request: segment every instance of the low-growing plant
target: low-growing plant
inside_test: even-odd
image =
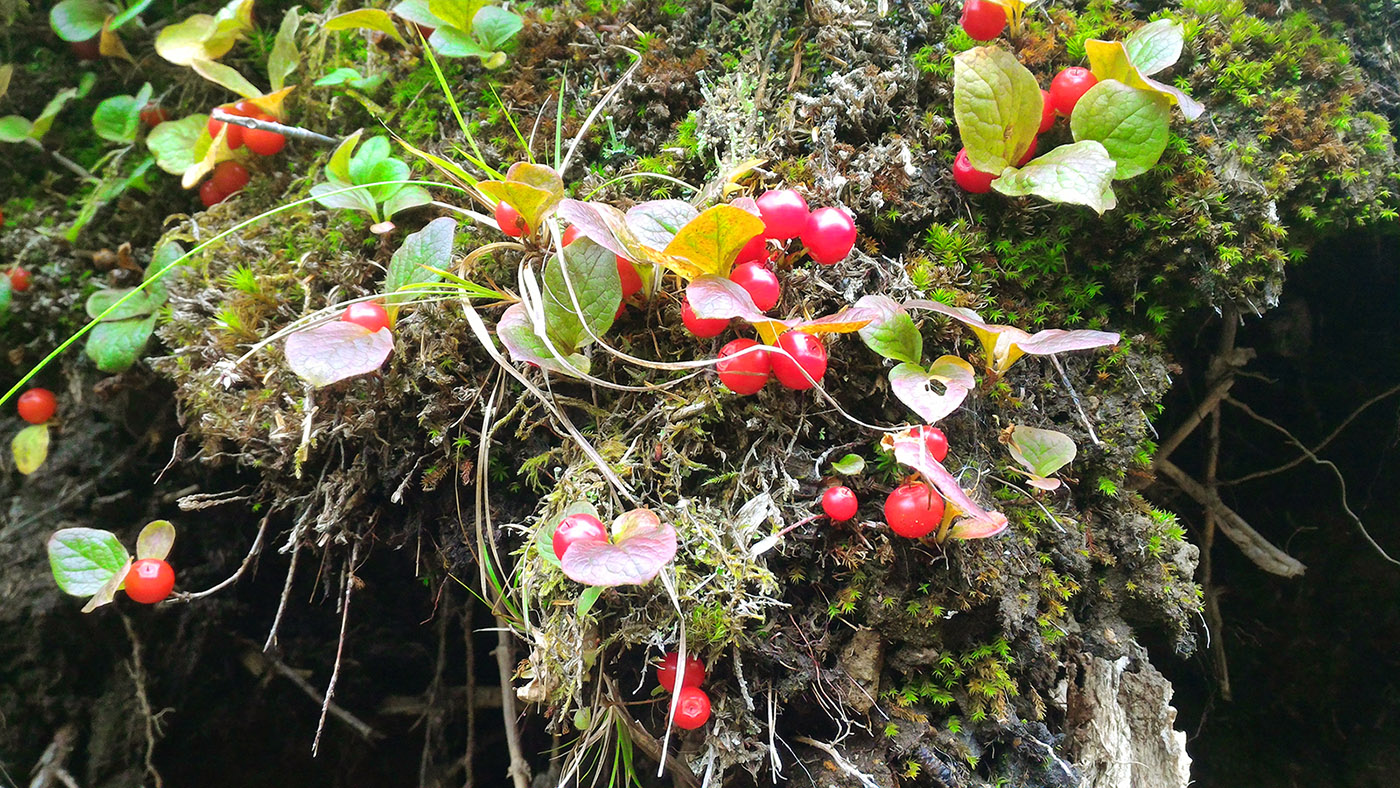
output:
[[[402,0],[387,11],[367,8],[342,13],[325,21],[327,31],[363,28],[379,31],[402,43],[407,43],[394,21],[395,16],[411,24],[417,34],[426,37],[427,43],[436,53],[445,57],[478,57],[487,69],[499,69],[507,63],[508,56],[504,49],[524,26],[520,16],[485,0]]]
[[[410,176],[410,165],[392,156],[390,144],[386,137],[375,136],[360,144],[363,131],[358,131],[345,139],[333,154],[325,168],[326,182],[314,185],[311,193],[321,205],[330,208],[360,211],[370,216],[376,225],[387,223],[399,212],[431,202],[431,195],[423,186],[401,183]]]
[[[156,249],[143,277],[151,283],[138,293],[132,288],[107,288],[96,291],[88,298],[85,307],[89,317],[99,321],[87,337],[86,352],[100,370],[111,374],[126,371],[139,360],[155,328],[159,311],[168,299],[167,287],[163,281],[163,271],[185,255],[185,251],[177,242],[167,242]],[[124,298],[125,302],[115,309],[108,309]]]

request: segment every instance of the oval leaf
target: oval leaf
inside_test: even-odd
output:
[[[527,311],[523,304],[516,303],[507,308],[497,323],[496,332],[502,343],[507,349],[513,361],[527,363],[540,368],[577,378],[589,372],[590,366],[587,357],[574,353],[562,361],[553,354],[543,340],[535,333]]]
[[[917,327],[905,309],[892,299],[882,295],[866,295],[856,302],[856,307],[875,311],[878,316],[859,331],[860,337],[870,349],[889,359],[916,364],[922,361],[922,337]]]
[[[1072,461],[1077,456],[1077,447],[1069,436],[1061,432],[1013,424],[1006,432],[1006,445],[1013,458],[1035,477],[1048,477]]]
[[[615,254],[586,238],[580,238],[565,249],[563,257],[554,257],[547,263],[543,278],[543,306],[546,330],[558,350],[563,353],[570,353],[593,343],[592,335],[600,336],[611,327],[621,302],[621,283]]]
[[[385,300],[392,320],[396,316],[399,306],[411,298],[412,294],[395,294],[411,285],[441,281],[441,275],[430,269],[446,269],[451,266],[457,221],[450,218],[442,217],[432,221],[421,230],[409,235],[392,257],[387,272],[384,290],[387,296]]]
[[[1177,88],[1153,80],[1146,76],[1135,66],[1128,51],[1123,42],[1112,42],[1092,39],[1085,42],[1085,48],[1092,72],[1101,81],[1114,79],[1133,87],[1160,93],[1179,106],[1184,116],[1189,120],[1196,120],[1204,111],[1204,106]]]
[[[136,548],[136,560],[152,559],[165,560],[173,546],[176,535],[176,530],[170,522],[165,520],[156,520],[146,525],[138,536]]]
[[[997,47],[976,47],[954,57],[954,114],[969,161],[979,172],[1000,173],[1005,167],[1019,160],[1029,148],[1037,133],[1043,106],[1041,90],[1035,78],[1011,52]]]
[[[1184,32],[1181,23],[1171,19],[1159,19],[1142,26],[1122,42],[1129,59],[1142,75],[1151,76],[1175,64],[1180,57],[1184,44]]]
[[[104,321],[96,325],[88,335],[85,351],[101,371],[114,374],[127,370],[137,362],[155,328],[157,315],[150,315],[144,318],[115,321]]]
[[[832,463],[832,468],[836,473],[848,476],[860,474],[865,469],[865,462],[863,458],[858,455],[852,454],[847,454],[838,460]]]
[[[626,211],[626,223],[638,241],[659,250],[664,249],[674,238],[681,228],[699,216],[699,212],[689,203],[681,200],[656,200],[639,204]]]
[[[324,29],[335,31],[360,28],[373,30],[386,34],[402,45],[406,43],[399,32],[390,14],[382,9],[362,8],[337,15],[326,20],[323,24]]]
[[[1094,140],[1100,142],[1117,165],[1114,178],[1120,180],[1136,177],[1155,165],[1165,150],[1170,135],[1169,124],[1170,101],[1159,93],[1134,88],[1116,80],[1106,80],[1098,83],[1083,95],[1075,107],[1070,121],[1075,140]]]
[[[99,35],[112,8],[110,4],[96,0],[63,0],[50,10],[50,25],[62,40],[69,42],[83,42]]]
[[[133,293],[134,288],[99,290],[90,295],[84,305],[89,318],[96,319],[100,317],[105,321],[115,321],[148,315],[161,305],[152,298],[148,289],[135,294],[104,316],[105,312],[124,298]]]
[[[299,377],[318,388],[346,379],[378,370],[394,349],[393,334],[387,327],[373,333],[359,325],[343,321],[335,321],[292,334],[286,339],[285,353],[289,366]]]
[[[25,426],[12,440],[12,452],[18,471],[23,474],[29,475],[39,468],[47,458],[50,442],[49,429],[47,424]]]
[[[564,573],[572,580],[589,586],[611,586],[647,583],[656,577],[674,558],[678,547],[676,533],[671,525],[664,523],[650,510],[638,509],[623,514],[615,520],[612,527],[613,541],[606,543],[577,543],[566,552],[561,564]]]
[[[76,596],[89,596],[95,594],[129,563],[130,557],[118,538],[109,531],[89,528],[70,528],[57,531],[51,535],[47,543],[47,553],[54,578],[61,591]],[[120,580],[124,580],[125,572],[121,572]]]
[[[163,122],[150,131],[146,140],[147,147],[155,157],[157,165],[163,170],[173,175],[182,175],[196,163],[195,149],[202,135],[207,136],[208,115],[196,114],[174,121]]]
[[[1052,202],[1086,205],[1100,214],[1116,206],[1116,199],[1111,186],[1117,166],[1101,143],[1091,140],[1085,140],[1068,145],[1060,146],[1033,160],[1020,169],[1008,168],[992,184],[996,191],[1009,196],[1035,195]]]
[[[745,244],[765,230],[761,219],[741,208],[731,205],[717,205],[708,209],[684,225],[665,248],[664,253],[687,263],[700,273],[727,277],[739,252]]]

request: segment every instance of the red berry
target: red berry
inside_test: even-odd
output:
[[[21,418],[32,424],[41,424],[46,422],[56,413],[56,398],[53,392],[42,388],[33,388],[18,397],[16,402],[18,412]]]
[[[711,713],[711,703],[707,694],[698,687],[683,686],[679,692],[674,717],[674,721],[677,727],[687,730],[693,730],[701,727],[709,720]]]
[[[552,540],[553,552],[561,561],[569,548],[577,543],[603,543],[608,541],[607,529],[597,517],[586,513],[578,513],[563,518],[556,528]]]
[[[845,258],[852,251],[857,234],[853,218],[843,210],[833,207],[825,207],[813,211],[801,234],[801,240],[812,259],[821,264],[828,265],[834,264]]]
[[[1043,104],[1041,121],[1037,133],[1042,134],[1050,129],[1054,124],[1056,117],[1052,96],[1048,91],[1041,89]]]
[[[802,331],[792,330],[779,337],[776,347],[788,353],[775,352],[770,354],[774,374],[783,386],[796,390],[810,389],[823,378],[827,367],[827,354],[819,337]]]
[[[974,169],[967,156],[966,149],[962,149],[956,156],[953,168],[954,179],[963,190],[971,193],[978,194],[990,192],[992,182],[997,176]]]
[[[250,180],[250,174],[243,166],[233,161],[222,161],[214,168],[210,181],[218,191],[226,196],[238,192],[247,185]]]
[[[941,463],[946,458],[948,451],[948,441],[942,430],[931,426],[921,426],[915,430],[914,435],[922,438],[925,447],[933,459]]]
[[[642,282],[640,275],[631,261],[617,254],[616,259],[617,268],[621,283],[623,299],[627,299],[641,290]]]
[[[140,111],[139,116],[140,121],[149,127],[154,127],[167,120],[169,115],[158,105],[153,102],[149,103]]]
[[[679,654],[675,652],[669,652],[661,659],[657,667],[656,672],[658,683],[668,692],[674,690],[678,670]],[[706,672],[703,662],[693,655],[687,655],[685,666],[685,675],[682,683],[682,687],[699,687],[705,682]]]
[[[960,23],[969,36],[976,41],[987,41],[999,36],[1008,21],[1003,7],[989,0],[965,0]]]
[[[833,521],[842,522],[852,519],[857,514],[859,503],[857,497],[853,491],[844,486],[834,486],[829,488],[824,492],[821,503],[823,510]]]
[[[767,191],[757,199],[757,204],[765,226],[764,237],[778,240],[788,240],[801,234],[810,216],[810,212],[807,202],[797,191],[789,189]]]
[[[1038,137],[1033,139],[1027,150],[1018,161],[1016,166],[1021,167],[1025,166],[1036,155],[1038,147]]]
[[[212,180],[207,180],[199,187],[199,196],[204,207],[208,208],[223,201],[228,195],[224,192],[219,190]]]
[[[228,128],[225,140],[230,150],[239,149],[243,144],[243,127],[215,120],[212,115],[207,123],[207,129],[211,137],[216,138],[220,132],[227,124]],[[218,108],[230,114],[238,114],[229,105]]]
[[[504,202],[500,202],[495,206],[494,217],[502,232],[508,236],[516,238],[521,237],[529,232],[529,228],[525,221],[515,208]]]
[[[231,114],[251,118],[266,118],[270,117],[255,103],[247,99],[236,101],[227,111]]]
[[[168,563],[159,559],[143,559],[135,562],[131,567],[124,580],[126,594],[134,601],[143,604],[155,604],[167,598],[172,591],[175,581],[174,571]]]
[[[719,353],[720,362],[716,365],[720,381],[723,385],[738,394],[745,395],[755,394],[767,384],[772,367],[770,355],[766,350],[749,352],[738,355],[741,351],[759,345],[754,339],[742,338],[731,341],[723,346]]]
[[[944,513],[944,503],[942,498],[922,483],[906,483],[890,493],[884,505],[884,512],[887,523],[896,534],[910,538],[919,538],[931,533],[939,527]]]
[[[752,262],[742,264],[734,268],[730,275],[730,280],[741,286],[751,297],[756,307],[762,312],[766,312],[776,306],[780,297],[780,286],[777,276],[772,270],[761,264]]]
[[[1089,69],[1081,67],[1070,67],[1063,70],[1053,78],[1049,92],[1055,109],[1060,113],[1067,116],[1071,115],[1079,99],[1099,81]]]
[[[94,61],[99,59],[101,54],[100,49],[100,34],[84,41],[70,42],[70,48],[77,58],[82,61]]]
[[[22,267],[14,267],[8,273],[11,289],[16,292],[25,292],[31,287],[31,273]]]
[[[253,153],[263,156],[273,155],[283,150],[286,144],[286,137],[278,132],[248,128],[243,130],[242,135],[243,142]]]
[[[742,247],[736,256],[735,264],[739,265],[752,262],[766,265],[768,261],[768,250],[765,236],[761,234],[754,237]]]
[[[369,301],[349,305],[342,315],[341,320],[358,325],[373,333],[389,326],[389,319],[385,308],[377,302]]]
[[[695,336],[702,338],[711,338],[719,335],[728,327],[730,320],[722,318],[707,319],[696,316],[689,304],[688,300],[684,300],[682,304],[681,313],[684,326]]]
[[[576,239],[581,236],[581,233],[577,226],[571,224],[563,233],[561,240],[561,245],[565,247],[569,246]]]

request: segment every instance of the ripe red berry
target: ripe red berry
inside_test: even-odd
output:
[[[502,232],[508,236],[516,238],[521,237],[529,232],[529,228],[525,221],[515,208],[504,202],[500,202],[495,206],[494,217]]]
[[[890,493],[884,505],[884,512],[887,523],[896,534],[910,538],[924,537],[939,527],[944,513],[944,502],[942,497],[922,483],[906,483]]]
[[[967,156],[966,149],[962,149],[956,156],[953,168],[954,179],[963,190],[975,194],[988,193],[991,189],[991,185],[997,176],[992,174],[979,171],[974,168]]]
[[[552,540],[552,545],[555,556],[562,561],[567,550],[572,546],[579,543],[603,543],[608,541],[607,529],[597,517],[586,513],[578,513],[563,518],[556,528]]]
[[[199,196],[204,207],[208,208],[223,201],[228,196],[225,192],[220,191],[212,180],[207,180],[199,187]]]
[[[146,105],[139,113],[139,118],[142,123],[149,127],[154,127],[167,120],[168,116],[164,109],[152,101]]]
[[[1016,167],[1024,167],[1028,162],[1036,156],[1038,145],[1038,137],[1033,139],[1027,150],[1018,161]]]
[[[834,486],[829,488],[824,492],[821,503],[823,510],[833,521],[842,522],[852,519],[857,514],[859,503],[856,494],[846,486]]]
[[[56,398],[53,392],[42,388],[33,388],[18,397],[16,402],[18,412],[21,418],[32,424],[41,424],[46,422],[56,413]]]
[[[210,181],[218,191],[226,196],[238,192],[247,185],[250,180],[250,174],[243,166],[233,161],[222,161],[214,168]]]
[[[269,156],[280,152],[286,146],[286,139],[283,134],[271,131],[248,128],[242,131],[243,142],[251,152],[263,156]]]
[[[1081,67],[1070,67],[1063,70],[1053,78],[1050,89],[1051,99],[1055,109],[1060,113],[1067,116],[1071,115],[1079,99],[1099,81],[1089,69]]]
[[[696,315],[690,306],[688,300],[684,300],[682,304],[681,313],[684,326],[695,336],[702,338],[711,338],[719,335],[728,327],[730,320],[721,318],[702,319]]]
[[[220,131],[227,125],[228,129],[225,139],[230,150],[239,149],[243,144],[243,127],[215,120],[212,115],[207,123],[207,129],[211,137],[217,138]],[[236,114],[231,106],[218,107],[229,114]]]
[[[1007,22],[1005,8],[989,0],[965,0],[960,23],[969,36],[976,41],[988,41],[1000,35]]]
[[[735,264],[739,265],[752,262],[764,265],[768,264],[768,250],[765,236],[761,234],[751,239],[740,250],[736,256]]]
[[[678,670],[679,654],[675,652],[669,652],[663,657],[658,664],[656,671],[658,683],[668,692],[674,690]],[[693,655],[687,655],[685,666],[685,675],[682,683],[682,687],[699,687],[705,682],[706,672],[703,662]]]
[[[1056,117],[1052,96],[1048,91],[1041,89],[1043,105],[1041,121],[1037,133],[1042,134],[1049,130],[1054,124]]]
[[[762,312],[766,312],[776,306],[780,298],[780,285],[777,276],[772,270],[761,264],[752,262],[742,264],[734,268],[730,275],[730,280],[741,286],[751,297],[756,307]]]
[[[946,458],[948,451],[948,441],[942,430],[932,426],[920,426],[914,433],[916,437],[921,437],[925,447],[933,459],[941,463]]]
[[[642,281],[639,273],[632,262],[623,256],[616,255],[616,264],[621,283],[623,299],[627,299],[641,290],[642,286]]]
[[[356,303],[349,305],[342,315],[341,320],[356,324],[371,332],[377,332],[381,329],[389,326],[389,320],[387,312],[383,306],[376,302],[370,301]]]
[[[833,207],[825,207],[813,211],[801,234],[801,240],[812,259],[821,264],[832,265],[844,259],[852,250],[856,239],[857,233],[853,218],[843,210]]]
[[[564,230],[561,240],[561,245],[565,247],[569,246],[576,239],[581,236],[581,233],[577,226],[571,225]]]
[[[731,341],[723,346],[719,353],[720,362],[716,365],[720,381],[723,385],[738,394],[745,395],[755,394],[765,386],[768,381],[772,367],[770,354],[766,350],[737,354],[746,349],[759,345],[754,339],[742,338]]]
[[[757,199],[757,204],[765,226],[764,237],[777,240],[788,240],[801,234],[806,225],[811,213],[805,199],[795,189],[769,190]]]
[[[131,567],[124,580],[126,594],[134,601],[143,604],[155,604],[167,598],[173,589],[176,574],[168,563],[159,559],[143,559],[135,562]]]
[[[11,289],[16,292],[26,292],[31,286],[31,276],[30,272],[23,268],[17,266],[11,269],[8,273]]]
[[[100,34],[84,41],[70,42],[70,49],[80,61],[94,61],[100,59]]]
[[[674,721],[677,727],[687,730],[693,730],[701,727],[709,720],[711,713],[711,703],[707,694],[701,689],[697,687],[683,686],[679,692],[675,710]]]
[[[774,374],[783,386],[796,390],[810,389],[823,378],[827,367],[827,354],[819,337],[802,331],[792,330],[779,337],[776,347],[788,353],[775,352],[770,354]]]

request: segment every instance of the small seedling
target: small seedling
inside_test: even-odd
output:
[[[826,515],[836,522],[844,522],[854,518],[858,511],[859,503],[857,496],[850,488],[843,486],[834,486],[826,489],[821,500],[822,509]]]
[[[71,596],[90,597],[82,612],[86,613],[113,601],[117,591],[125,588],[130,598],[143,604],[153,604],[167,598],[174,585],[174,572],[165,560],[173,546],[176,535],[175,528],[168,521],[158,520],[146,525],[137,538],[135,562],[118,538],[110,531],[88,528],[70,528],[57,531],[48,539],[47,550],[52,573],[59,588]]]

